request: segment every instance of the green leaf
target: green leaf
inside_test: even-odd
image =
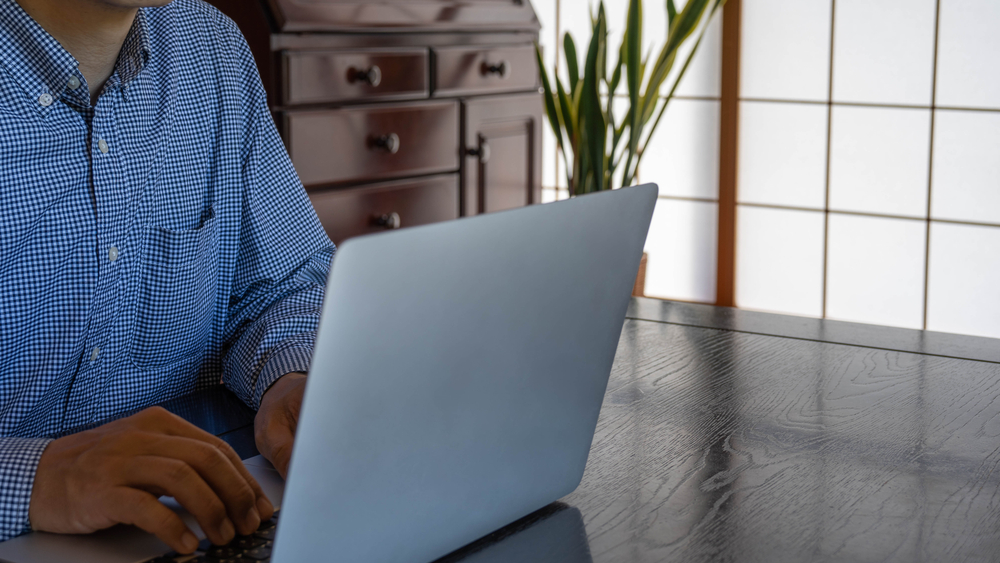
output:
[[[564,151],[564,144],[562,132],[562,127],[560,124],[560,117],[556,107],[556,94],[551,87],[540,49],[536,43],[536,52],[543,89],[543,96],[545,104],[546,113],[551,127],[555,136],[560,149]]]
[[[571,91],[575,90],[579,81],[579,77],[578,56],[575,43],[570,33],[567,32],[564,36],[564,56],[566,60],[569,79],[569,86]]]
[[[677,13],[675,4],[673,0],[666,0],[666,5],[668,20],[668,30],[675,18]]]
[[[588,175],[592,172],[596,189],[603,189],[604,163],[607,127],[602,113],[598,87],[600,75],[598,65],[601,47],[607,32],[606,21],[603,10],[599,9],[593,35],[584,68],[584,77],[579,109],[582,128],[581,136],[585,141],[590,163]],[[584,184],[585,193],[592,184]]]
[[[562,84],[560,79],[556,77],[557,96],[556,100],[558,101],[562,117],[562,122],[565,127],[571,143],[574,154],[577,150],[577,146],[578,138],[577,139],[578,124],[577,109],[575,104],[568,97]]]
[[[641,0],[630,0],[627,17],[627,22],[624,43],[626,54],[626,78],[630,104],[628,127],[629,131],[627,158],[625,166],[626,174],[638,149],[639,141],[639,114],[635,109],[639,107],[641,96],[640,88],[644,72],[641,56],[642,34]]]
[[[670,25],[666,44],[664,50],[668,52],[673,52],[689,37],[698,26],[711,0],[689,0],[680,13],[675,16],[674,20]]]
[[[605,82],[607,77],[607,43],[608,35],[606,23],[606,13],[603,1],[598,4],[598,10],[597,25],[594,30],[595,36],[600,39],[598,45],[597,72],[597,79],[599,84]]]

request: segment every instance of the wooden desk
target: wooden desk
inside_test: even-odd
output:
[[[746,312],[720,308],[636,299],[630,307],[583,482],[574,494],[440,561],[630,562],[697,561],[779,562],[784,561],[1000,561],[1000,341]]]

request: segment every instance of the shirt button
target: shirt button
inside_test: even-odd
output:
[[[68,80],[68,87],[73,90],[76,90],[81,84],[80,80],[77,77],[73,76]]]
[[[100,139],[98,143],[98,147],[101,152],[106,154],[109,150],[109,147],[105,140],[101,139]]]
[[[53,102],[53,98],[49,93],[44,93],[39,96],[38,101],[41,106],[45,107],[50,106]]]
[[[92,352],[90,359],[91,362],[95,361],[98,357],[100,353],[100,351],[99,347],[95,347]]]
[[[118,258],[119,252],[117,248],[115,247],[110,247],[108,251],[108,259],[113,262],[114,261]]]

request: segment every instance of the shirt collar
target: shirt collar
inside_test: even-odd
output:
[[[145,9],[140,8],[120,51],[115,70],[119,80],[123,85],[127,85],[135,79],[148,62],[150,51],[150,44]]]
[[[31,105],[44,115],[52,109],[59,98],[64,97],[89,106],[89,95],[77,61],[68,51],[25,12],[15,0],[0,0],[0,62],[24,91]],[[114,72],[107,83],[112,86],[127,86],[144,69],[150,54],[149,37],[144,8],[140,8],[121,49]]]

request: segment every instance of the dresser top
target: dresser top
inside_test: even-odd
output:
[[[528,0],[261,0],[268,4],[277,31],[288,33],[306,32],[381,31],[428,30],[453,31],[508,30],[538,30],[541,26]]]

